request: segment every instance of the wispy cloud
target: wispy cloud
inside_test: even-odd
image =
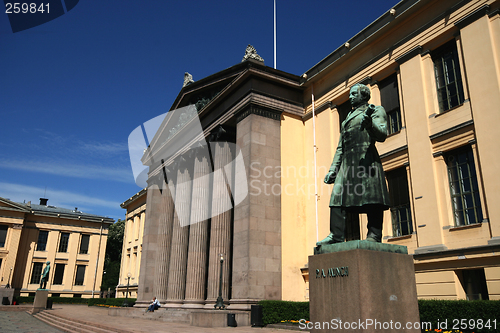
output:
[[[73,177],[87,179],[101,179],[129,183],[134,181],[132,172],[129,167],[115,167],[96,165],[92,165],[81,163],[71,163],[63,160],[41,161],[37,159],[30,160],[10,159],[4,158],[0,160],[0,168],[4,168],[9,169],[43,173],[69,177]]]
[[[120,207],[120,203],[108,200],[88,196],[72,192],[61,190],[48,189],[46,195],[50,200],[50,204],[55,206],[72,209],[73,208],[78,207],[83,210],[83,206],[93,207],[98,206],[108,208],[115,210]],[[45,190],[44,188],[12,183],[0,182],[0,196],[15,202],[22,202],[27,199],[37,198],[41,197]]]
[[[115,155],[113,154],[128,153],[128,148],[126,142],[120,143],[114,143],[110,142],[106,143],[94,142],[80,142],[80,149],[87,152],[91,153],[104,154],[110,154]]]

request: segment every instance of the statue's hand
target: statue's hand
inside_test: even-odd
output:
[[[330,171],[330,173],[329,171],[325,177],[324,182],[324,183],[329,184],[330,184],[334,183],[335,179],[335,173]]]
[[[372,126],[372,119],[370,115],[368,115],[365,113],[364,115],[363,113],[363,118],[361,122],[361,129],[365,129],[373,127]]]

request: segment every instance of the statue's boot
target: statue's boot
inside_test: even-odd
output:
[[[332,205],[330,212],[330,233],[327,237],[320,241],[316,243],[317,246],[337,243],[344,242],[345,225],[346,215],[345,209],[338,207],[333,207]]]
[[[316,245],[317,246],[325,245],[330,244],[339,243],[345,241],[342,239],[337,239],[333,233],[330,233],[327,237],[322,240],[317,242]]]

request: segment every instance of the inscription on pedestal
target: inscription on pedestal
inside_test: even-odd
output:
[[[316,278],[338,277],[347,277],[348,275],[348,269],[347,265],[342,267],[334,267],[326,269],[316,269]]]

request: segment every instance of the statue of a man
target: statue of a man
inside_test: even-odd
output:
[[[357,213],[366,213],[368,217],[368,232],[366,240],[381,243],[382,233],[383,211],[389,208],[390,202],[384,174],[380,158],[375,147],[375,141],[384,142],[387,136],[387,116],[383,107],[369,104],[370,94],[369,88],[361,84],[356,84],[351,88],[349,98],[353,108],[342,123],[339,143],[329,171],[325,177],[324,182],[330,184],[334,183],[330,201],[330,234],[324,239],[318,242],[317,245],[331,244],[345,241],[345,236],[346,212]]]
[[[50,261],[48,261],[47,260],[46,265],[42,273],[40,284],[40,289],[46,289],[46,285],[49,277],[50,265]]]

